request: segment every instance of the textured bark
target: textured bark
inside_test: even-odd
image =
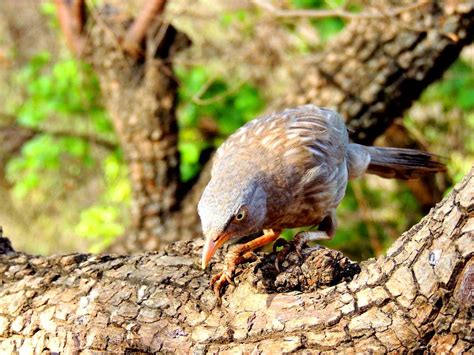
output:
[[[69,353],[82,350],[123,352],[204,353],[248,353],[252,352],[272,354],[287,351],[301,352],[305,350],[351,352],[400,352],[420,350],[434,353],[449,352],[458,353],[472,351],[474,250],[474,169],[461,183],[417,225],[400,237],[383,257],[362,262],[359,275],[349,281],[358,268],[337,252],[316,248],[305,250],[303,264],[291,253],[283,266],[285,271],[280,275],[274,270],[272,254],[240,270],[236,285],[227,289],[221,307],[208,287],[209,274],[199,269],[199,253],[203,241],[173,243],[164,252],[130,256],[76,254],[63,256],[37,257],[14,252],[0,239],[4,255],[0,255],[0,351],[5,353],[50,351]],[[220,252],[218,262],[213,264],[213,272],[222,267]],[[281,293],[266,293],[277,290]]]
[[[400,117],[420,95],[427,86],[439,78],[442,74],[457,58],[462,48],[474,39],[474,1],[441,1],[418,10],[403,13],[401,16],[382,19],[353,20],[341,34],[329,43],[326,50],[313,56],[304,67],[295,69],[296,86],[289,86],[288,95],[282,100],[275,103],[270,107],[269,111],[310,103],[335,109],[345,117],[353,141],[364,144],[370,144],[386,130],[396,118]],[[206,167],[187,199],[183,216],[190,227],[188,235],[199,233],[199,220],[195,211],[201,193],[209,179],[210,169]]]

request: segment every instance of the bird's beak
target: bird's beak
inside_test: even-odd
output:
[[[210,234],[206,236],[205,244],[203,249],[202,258],[202,268],[205,269],[209,263],[210,260],[215,253],[224,243],[230,239],[232,235],[229,233],[224,232],[219,234]]]

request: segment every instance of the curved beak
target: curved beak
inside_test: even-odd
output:
[[[202,268],[205,269],[209,263],[210,260],[217,250],[227,241],[231,238],[231,234],[226,232],[215,235],[213,234],[207,235],[202,255]]]

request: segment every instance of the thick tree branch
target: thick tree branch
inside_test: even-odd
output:
[[[269,353],[303,350],[354,352],[411,352],[415,351],[463,353],[472,347],[470,309],[474,304],[472,278],[474,271],[474,168],[436,208],[417,225],[400,237],[383,257],[363,262],[359,273],[352,281],[348,281],[356,270],[336,252],[316,248],[305,251],[303,265],[293,255],[289,256],[282,275],[275,271],[271,255],[240,269],[236,287],[228,288],[222,306],[218,306],[212,292],[208,288],[209,274],[199,268],[199,257],[202,241],[175,243],[164,252],[130,256],[73,254],[62,256],[39,257],[13,252],[6,246],[0,258],[0,344],[2,352],[73,352],[86,350],[121,352],[133,351],[152,352],[244,352],[261,351]],[[219,261],[213,265],[213,272],[223,266]]]
[[[474,2],[455,2],[443,1],[439,3],[432,3],[417,11],[411,11],[403,14],[398,21],[388,21],[384,19],[361,20],[351,22],[339,37],[329,43],[325,51],[312,57],[305,66],[297,70],[296,86],[291,88],[286,98],[274,106],[279,108],[308,103],[334,108],[344,116],[352,132],[351,138],[360,143],[370,144],[417,99],[426,87],[441,76],[444,71],[455,61],[463,47],[472,42],[474,35]]]

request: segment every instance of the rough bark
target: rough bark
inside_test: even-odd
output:
[[[199,269],[199,252],[203,241],[172,243],[164,252],[130,256],[73,254],[64,256],[39,257],[13,252],[4,241],[0,261],[0,331],[1,351],[6,353],[51,351],[68,353],[85,350],[89,351],[187,353],[273,353],[335,350],[341,352],[401,352],[421,350],[435,353],[448,352],[459,353],[472,351],[474,250],[474,168],[435,209],[419,223],[399,238],[383,257],[360,263],[360,273],[349,282],[357,267],[335,251],[313,248],[304,253],[303,264],[293,255],[289,255],[282,274],[275,273],[272,255],[240,268],[236,286],[227,288],[221,307],[208,287],[209,273]],[[222,252],[218,262],[213,264],[213,272],[221,268]],[[277,290],[281,293],[266,293]]]

